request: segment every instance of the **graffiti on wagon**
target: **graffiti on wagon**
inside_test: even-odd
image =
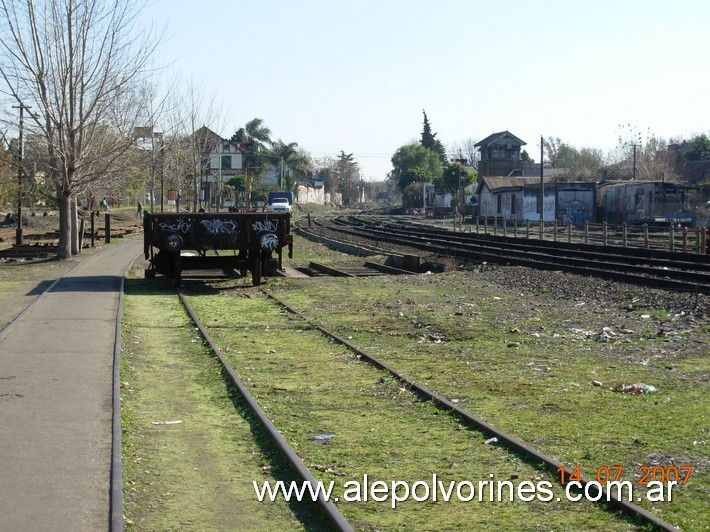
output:
[[[210,234],[217,235],[228,235],[234,237],[238,236],[239,232],[239,226],[234,222],[229,220],[215,219],[201,220],[202,224]]]
[[[162,231],[166,231],[186,234],[190,232],[192,227],[190,222],[187,221],[182,218],[178,218],[174,223],[169,223],[163,222],[159,223],[159,226]]]
[[[252,230],[257,233],[262,231],[275,232],[277,231],[278,224],[278,220],[265,220],[261,221],[256,221],[252,223]]]

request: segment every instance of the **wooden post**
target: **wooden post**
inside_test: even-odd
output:
[[[567,226],[568,232],[567,230],[568,235],[567,242],[570,243],[571,243],[572,237],[572,223],[570,220],[568,223],[568,228]]]
[[[79,239],[78,252],[80,255],[83,247],[83,241],[85,229],[85,218],[82,216],[80,220],[79,229],[79,233],[78,237]]]
[[[649,237],[648,224],[644,222],[643,226],[644,246],[647,250],[649,247]]]
[[[96,213],[92,209],[91,214],[90,220],[91,240],[91,248],[95,247],[95,217]]]
[[[607,246],[608,226],[606,221],[602,223],[602,238],[603,246]]]
[[[584,223],[584,243],[587,244],[588,244],[589,238],[589,223],[590,222],[586,221]]]
[[[674,237],[675,239],[674,230],[674,226],[672,222],[670,223],[669,232],[669,249],[672,253],[674,250]]]
[[[687,252],[688,240],[688,228],[683,226],[682,231],[682,248],[683,252]]]
[[[110,213],[105,213],[105,243],[110,243],[111,239],[110,218]]]
[[[628,232],[628,227],[626,222],[625,221],[622,225],[622,247],[626,248],[627,246]]]

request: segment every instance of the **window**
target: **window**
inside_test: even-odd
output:
[[[221,168],[224,169],[232,169],[232,156],[230,155],[222,155],[221,158]]]
[[[499,195],[497,197],[497,212],[499,215],[502,211],[502,197],[503,196]]]

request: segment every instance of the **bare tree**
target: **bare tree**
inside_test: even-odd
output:
[[[0,0],[0,48],[3,52],[0,62],[0,71],[4,85],[1,90],[18,104],[31,107],[30,122],[43,136],[46,143],[44,155],[47,175],[55,187],[60,216],[58,257],[65,260],[71,256],[72,224],[71,208],[76,194],[91,184],[118,174],[120,158],[131,148],[133,128],[150,120],[143,93],[152,55],[161,39],[150,32],[141,31],[137,19],[142,6],[133,0],[47,0],[37,3],[32,0]]]
[[[177,193],[178,208],[184,194],[192,197],[192,207],[195,212],[198,208],[198,179],[209,171],[209,158],[219,141],[219,135],[213,132],[224,128],[223,120],[224,114],[215,94],[207,94],[207,90],[190,80],[187,84],[174,83],[168,105],[163,105],[164,111],[160,113],[165,135],[163,172],[166,184]]]
[[[578,149],[557,137],[549,136],[544,143],[545,160],[549,163],[551,167],[560,170],[564,170],[564,173],[558,173],[557,178],[566,180],[570,179],[579,180],[594,180],[604,163],[604,157],[601,150],[585,147]]]
[[[467,138],[466,140],[459,142],[455,142],[450,146],[448,151],[453,159],[465,159],[470,166],[475,166],[478,160],[480,155],[475,145],[478,142],[472,138]]]
[[[674,143],[673,139],[667,141],[661,137],[657,137],[648,128],[645,133],[629,123],[619,126],[619,135],[616,149],[609,156],[610,164],[607,170],[610,174],[618,178],[644,180],[660,180],[673,181],[679,178],[674,154],[668,151],[668,145]]]

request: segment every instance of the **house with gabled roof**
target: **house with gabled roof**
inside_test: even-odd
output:
[[[480,150],[480,159],[478,163],[478,172],[479,176],[509,176],[520,175],[522,171],[521,154],[521,147],[527,144],[507,130],[491,134],[474,145]]]

